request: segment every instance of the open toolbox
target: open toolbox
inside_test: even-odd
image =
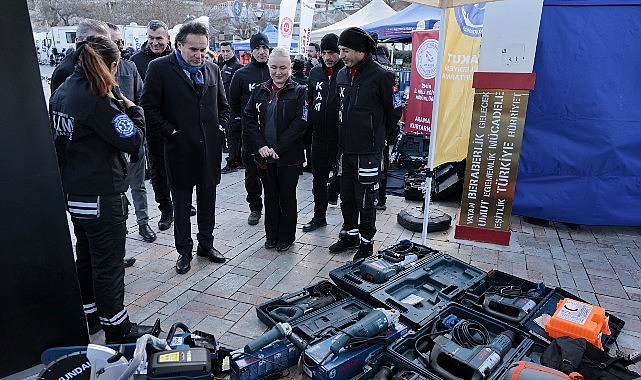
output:
[[[355,377],[358,380],[369,380],[374,378],[379,379],[383,378],[387,379],[404,380],[414,380],[418,379],[439,380],[435,377],[427,377],[423,375],[419,375],[412,366],[408,363],[391,354],[390,352],[385,351],[367,360],[367,361],[363,367],[361,376]]]
[[[272,327],[278,322],[286,322],[291,324],[304,315],[327,307],[336,302],[344,300],[353,296],[326,279],[315,284],[307,286],[301,291],[290,293],[256,306],[256,312],[259,319],[268,326]]]
[[[403,240],[397,244],[381,250],[374,256],[348,263],[329,272],[330,278],[339,286],[359,298],[369,300],[372,291],[382,286],[386,283],[402,276],[410,270],[440,253],[436,250],[407,240]]]
[[[381,304],[400,312],[400,320],[412,329],[417,329],[439,312],[445,305],[471,286],[479,282],[487,273],[448,255],[437,255],[396,279],[389,281],[372,293],[372,298]]]
[[[361,300],[354,297],[349,297],[326,307],[310,313],[298,319],[291,323],[292,331],[304,340],[310,345],[317,341],[338,330],[343,329],[350,325],[356,320],[362,317],[372,310],[372,306]]]
[[[402,363],[427,379],[500,379],[498,375],[504,367],[517,360],[525,354],[523,347],[533,344],[528,334],[504,322],[454,302],[448,304],[436,315],[415,332],[411,332],[389,346],[387,350]],[[465,337],[472,337],[472,341],[466,340]]]
[[[542,327],[533,321],[544,313],[551,316],[555,313],[558,303],[564,298],[570,298],[578,301],[585,302],[580,298],[561,288],[549,288],[500,271],[490,271],[480,282],[463,293],[458,301],[464,305],[469,306],[518,327],[531,334],[536,338],[548,344],[551,339]],[[604,346],[611,345],[615,341],[626,322],[615,316],[607,313],[611,335],[602,335],[601,340]]]

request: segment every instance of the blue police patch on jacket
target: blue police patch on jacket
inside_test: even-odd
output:
[[[112,121],[114,128],[121,138],[130,138],[136,134],[136,128],[132,120],[124,113],[120,113],[113,118]]]

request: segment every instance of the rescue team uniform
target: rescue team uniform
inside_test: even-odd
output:
[[[232,79],[236,71],[243,67],[243,66],[234,55],[228,60],[221,63],[220,67],[222,80],[225,91],[226,97],[228,100],[230,96],[230,88]],[[236,140],[231,143],[230,138],[229,121],[224,125],[228,148],[232,143],[235,147],[235,156],[228,154],[227,160],[228,166],[231,162],[231,167],[235,168],[241,163],[240,150],[240,131],[234,137]]]
[[[237,70],[232,79],[229,92],[229,104],[231,109],[230,124],[230,139],[236,140],[242,133],[241,152],[242,163],[245,167],[245,186],[247,193],[246,199],[249,204],[250,211],[262,212],[262,186],[256,166],[251,155],[253,148],[247,144],[244,128],[241,121],[243,112],[254,87],[270,79],[269,71],[267,63],[261,63],[252,57],[250,62],[244,67]],[[229,146],[229,156],[234,157],[232,150],[238,148]]]
[[[125,115],[115,98],[94,96],[81,66],[77,65],[72,75],[55,91],[50,100],[50,116],[64,193],[76,236],[76,263],[85,314],[98,317],[105,331],[107,341],[127,333],[131,325],[124,303],[124,271],[123,260],[125,253],[126,221],[128,214],[128,202],[124,193],[128,189],[127,168],[129,155],[134,162],[143,143],[144,131],[144,119],[142,107],[132,106]]]
[[[328,203],[328,191],[332,199],[337,199],[339,190],[337,182],[332,182],[328,188],[329,172],[335,168],[338,143],[338,112],[340,104],[340,99],[338,95],[336,78],[339,71],[345,64],[340,60],[331,68],[327,68],[322,60],[320,64],[312,68],[309,74],[307,93],[309,108],[308,128],[312,131],[312,160],[314,211],[313,219],[325,222]]]
[[[253,90],[245,108],[243,116],[244,133],[253,158],[251,163],[257,170],[263,182],[265,193],[265,220],[266,242],[278,243],[278,251],[285,250],[294,242],[297,219],[297,209],[296,188],[301,168],[304,161],[304,149],[303,138],[307,125],[306,88],[289,79],[282,88],[275,87],[272,80],[262,83]],[[261,157],[257,150],[265,145],[273,149],[279,157],[278,159]]]
[[[371,244],[376,231],[374,203],[377,197],[378,182],[383,160],[382,156],[386,137],[396,126],[400,112],[400,95],[395,91],[395,78],[393,73],[372,60],[369,55],[352,67],[343,67],[339,72],[337,78],[338,89],[341,100],[338,119],[338,142],[339,152],[338,167],[340,179],[341,207],[344,223],[343,229],[352,237],[356,237],[360,233],[361,243]]]

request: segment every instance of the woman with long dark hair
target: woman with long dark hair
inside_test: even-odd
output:
[[[134,161],[143,141],[144,127],[143,110],[121,94],[117,95],[115,75],[120,54],[115,43],[103,36],[89,37],[79,45],[74,53],[75,68],[73,73],[53,94],[50,100],[50,117],[65,197],[77,240],[76,247],[76,262],[84,309],[87,318],[90,335],[105,329],[106,343],[132,342],[144,334],[154,332],[152,327],[138,325],[130,321],[124,305],[124,270],[123,261],[125,250],[126,221],[128,214],[128,201],[124,194],[128,187],[127,174],[128,160]]]

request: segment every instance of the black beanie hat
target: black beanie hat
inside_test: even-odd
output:
[[[368,34],[360,28],[356,27],[352,27],[347,29],[342,32],[339,38],[338,45],[344,46],[350,49],[361,52],[369,53],[375,51],[376,44]]]
[[[257,34],[251,36],[250,43],[250,49],[252,50],[259,46],[260,45],[264,45],[268,47],[269,47],[269,40],[267,36],[265,34],[261,33],[257,33]]]
[[[294,59],[292,63],[292,70],[295,71],[303,71],[304,69],[304,63],[302,60],[298,59]]]
[[[323,51],[330,50],[339,53],[338,44],[338,37],[335,33],[330,33],[326,35],[321,39],[320,48],[321,46],[321,52]]]

